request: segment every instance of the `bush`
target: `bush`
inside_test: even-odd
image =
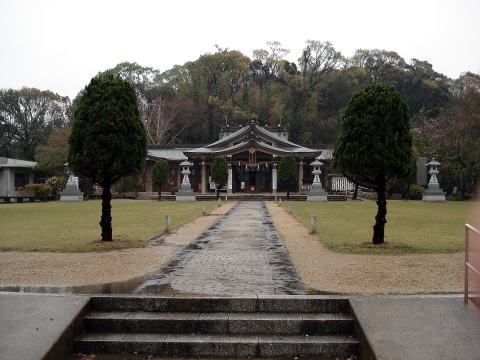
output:
[[[178,187],[173,187],[170,191],[171,194],[174,195],[176,195],[174,194],[178,191]]]
[[[46,185],[50,186],[53,191],[58,194],[59,193],[64,190],[67,182],[67,178],[62,176],[55,176],[48,178],[45,182]]]
[[[52,193],[52,187],[46,184],[29,184],[24,186],[24,192],[30,195],[42,197],[46,196],[50,196]]]
[[[412,184],[409,189],[409,199],[414,200],[420,200],[422,199],[422,195],[425,190],[425,188],[421,186],[414,185]]]

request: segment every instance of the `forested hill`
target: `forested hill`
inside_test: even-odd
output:
[[[217,48],[216,52],[202,55],[197,59],[164,71],[127,62],[121,63],[109,70],[130,81],[136,89],[140,109],[151,145],[179,143],[207,143],[216,139],[220,127],[228,121],[229,126],[242,125],[252,118],[256,118],[262,125],[276,125],[281,123],[288,126],[291,140],[306,145],[316,143],[333,144],[339,130],[342,110],[354,92],[373,82],[392,84],[403,96],[410,107],[417,154],[421,155],[457,158],[465,169],[469,163],[480,161],[463,154],[463,149],[476,149],[480,135],[480,75],[465,71],[458,79],[451,79],[436,71],[430,63],[415,59],[407,61],[394,51],[358,49],[352,57],[345,57],[328,42],[307,41],[296,63],[285,60],[288,53],[278,42],[268,43],[267,48],[254,51],[251,58],[235,50]],[[57,132],[69,123],[76,103],[48,91],[24,88],[20,90],[0,90],[0,156],[43,160],[49,157],[49,149],[61,147],[61,141],[69,131]],[[51,133],[54,139],[46,140]]]

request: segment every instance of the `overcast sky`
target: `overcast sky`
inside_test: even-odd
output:
[[[284,47],[291,50],[288,59],[296,62],[307,39],[329,41],[346,56],[351,56],[357,48],[394,50],[408,61],[412,58],[429,61],[437,71],[454,78],[466,71],[480,72],[480,0],[414,0],[390,1],[386,0],[286,1],[274,0],[210,1],[84,0],[0,0],[0,88],[20,88],[24,86],[47,89],[72,98],[98,73],[124,61],[135,62],[164,71],[177,64],[196,59],[202,54],[215,51],[214,45],[239,50],[250,58],[254,49],[266,48],[266,41],[279,40]]]

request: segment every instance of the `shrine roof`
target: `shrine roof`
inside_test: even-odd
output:
[[[174,161],[183,161],[189,159],[184,155],[184,151],[188,149],[180,148],[174,148],[172,149],[148,149],[147,156],[159,159],[162,159]]]

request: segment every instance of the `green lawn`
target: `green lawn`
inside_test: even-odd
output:
[[[376,203],[372,201],[323,202],[292,202],[293,214],[305,224],[309,225],[311,215],[317,215],[317,228],[318,236],[327,248],[338,252],[366,254],[379,253],[385,254],[446,252],[463,251],[463,238],[464,230],[463,225],[470,220],[474,202],[458,201],[432,203],[419,201],[412,201],[390,200],[387,204],[387,223],[385,227],[385,245],[374,246],[371,241],[377,208]],[[288,207],[285,201],[283,206]]]
[[[203,205],[206,204],[208,212],[217,206],[217,202],[185,202],[181,203],[164,201],[112,200],[113,231],[114,242],[100,242],[100,232],[101,200],[91,200],[83,202],[59,202],[11,204],[0,204],[0,250],[76,252],[98,251],[147,246],[149,236],[163,232],[165,228],[165,214],[172,215],[172,227],[176,227],[202,214]]]

